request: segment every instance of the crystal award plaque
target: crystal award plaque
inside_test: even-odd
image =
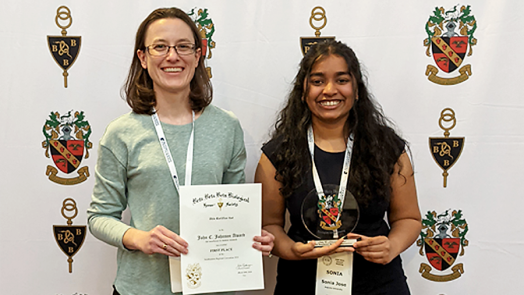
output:
[[[315,247],[319,247],[328,246],[336,242],[340,238],[350,233],[356,228],[359,218],[359,207],[357,201],[352,193],[347,190],[343,201],[338,198],[339,189],[338,185],[327,184],[323,186],[324,196],[320,199],[315,188],[310,192],[303,201],[301,209],[302,221],[306,229],[317,239]],[[356,240],[344,240],[341,247],[351,247]]]

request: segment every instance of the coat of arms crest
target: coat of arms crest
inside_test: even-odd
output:
[[[466,238],[468,230],[468,225],[462,214],[461,210],[454,210],[450,213],[450,209],[439,215],[434,211],[428,212],[422,222],[423,227],[420,234],[420,238],[416,243],[420,248],[419,255],[425,255],[430,265],[422,263],[419,271],[424,278],[432,281],[441,282],[454,280],[460,277],[464,272],[463,263],[455,264],[457,257],[464,255],[464,247],[468,246],[469,242]],[[444,275],[434,274],[430,274],[432,268]],[[451,266],[451,272],[448,270]]]
[[[57,112],[51,113],[43,128],[43,133],[46,139],[42,142],[42,146],[45,150],[45,156],[49,158],[50,154],[55,166],[48,166],[46,173],[53,182],[64,185],[72,185],[80,183],[86,180],[89,175],[88,166],[79,168],[85,153],[85,158],[89,157],[88,150],[92,148],[92,144],[89,140],[91,129],[89,124],[85,119],[84,112],[75,112],[73,116],[70,110],[66,115],[62,116]],[[78,169],[79,176],[75,178],[62,178],[57,175],[59,171],[66,174],[70,174]]]
[[[207,59],[211,59],[212,57],[211,49],[214,49],[216,46],[216,42],[212,38],[215,31],[215,27],[212,20],[209,18],[208,9],[199,9],[197,14],[195,14],[195,7],[188,15],[193,18],[196,25],[200,33],[202,40],[202,58]],[[211,67],[206,67],[209,78],[212,78]]]
[[[325,230],[333,231],[341,227],[342,223],[339,219],[339,214],[341,211],[341,201],[336,193],[332,195],[324,196],[321,199],[320,197],[317,205],[318,209],[317,211],[321,219],[320,223],[320,227]]]
[[[187,286],[192,289],[196,289],[196,288],[200,287],[201,283],[202,273],[202,269],[198,262],[194,264],[188,264],[185,277],[187,282]]]
[[[427,66],[426,75],[430,81],[442,85],[454,85],[462,82],[468,79],[471,74],[471,65],[465,65],[459,69],[465,58],[472,55],[472,46],[477,45],[477,40],[473,35],[477,27],[477,22],[471,12],[470,6],[463,6],[459,9],[457,4],[452,10],[446,11],[441,7],[434,10],[433,14],[426,23],[425,30],[428,36],[424,41],[424,46],[427,47],[426,55],[431,57],[430,50],[437,67],[430,65]],[[438,77],[439,69],[447,74],[453,73],[457,68],[461,75],[453,77]]]

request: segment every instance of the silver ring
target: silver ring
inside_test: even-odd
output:
[[[268,258],[272,258],[272,256],[273,256],[271,252],[269,252],[268,257]]]

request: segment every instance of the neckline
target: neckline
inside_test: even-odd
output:
[[[340,154],[344,155],[345,154],[345,150],[340,152],[332,152],[326,151],[322,149],[315,144],[315,150],[317,150],[323,153],[331,155],[342,155]]]
[[[163,127],[172,128],[181,128],[189,126],[190,127],[192,126],[193,122],[190,122],[186,124],[180,125],[171,124],[163,122],[159,119],[161,124]],[[199,115],[196,119],[195,117],[194,123],[196,124],[202,116],[204,116],[206,108],[204,108],[201,112],[200,117]]]

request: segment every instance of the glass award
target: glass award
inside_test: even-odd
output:
[[[359,220],[359,207],[357,201],[352,193],[347,190],[343,201],[339,197],[339,185],[328,184],[323,186],[324,196],[319,197],[315,188],[307,195],[302,204],[301,209],[301,215],[302,221],[306,229],[317,239],[315,247],[319,247],[328,246],[336,242],[340,238],[345,236],[356,228]],[[340,247],[351,247],[356,240],[350,240],[346,239]]]

